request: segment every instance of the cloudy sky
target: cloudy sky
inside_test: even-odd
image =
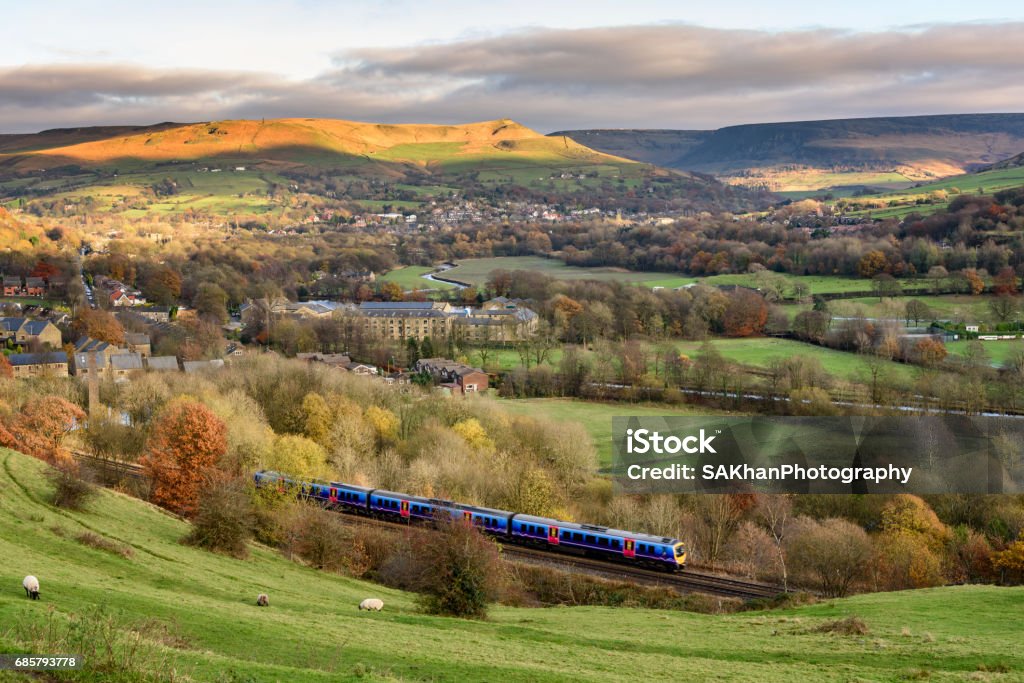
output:
[[[793,0],[704,2],[523,0],[501,3],[454,0],[259,1],[87,2],[52,0],[38,3],[4,3],[4,36],[0,43],[0,132],[29,132],[56,126],[193,121],[245,117],[328,117],[387,122],[461,122],[509,117],[542,131],[594,127],[714,128],[737,123],[885,115],[1024,111],[1024,2],[980,1],[859,0],[856,4]]]

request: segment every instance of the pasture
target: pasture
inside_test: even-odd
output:
[[[110,639],[115,656],[127,651],[126,643],[137,642],[127,673],[95,671],[105,658],[103,645],[72,681],[303,681],[422,681],[593,682],[651,680],[787,681],[1018,680],[1024,669],[1019,620],[1024,604],[1024,589],[970,586],[860,596],[787,610],[718,616],[627,608],[495,608],[485,622],[427,616],[418,611],[413,595],[302,566],[263,546],[252,546],[249,559],[237,560],[179,544],[188,525],[148,504],[105,490],[86,513],[56,510],[44,502],[49,493],[41,462],[0,448],[0,652],[41,654],[53,640],[45,634],[72,632],[72,642],[88,641],[97,628]],[[78,543],[76,537],[86,530],[132,549],[127,558]],[[856,614],[870,629],[865,637],[827,632],[829,622]],[[28,572],[40,577],[42,600],[28,601],[20,585]],[[385,611],[369,613],[355,609],[362,598],[382,597]],[[26,683],[44,679],[3,671],[0,681]],[[253,604],[259,591],[270,595],[270,607],[260,609]]]
[[[670,289],[692,284],[721,285],[759,286],[758,275],[749,273],[725,274],[699,277],[675,273],[642,272],[612,267],[589,267],[569,266],[557,259],[538,256],[517,256],[465,259],[456,261],[456,267],[446,273],[452,278],[478,286],[485,285],[492,271],[500,269],[512,271],[519,270],[537,272],[559,280],[584,280],[611,281],[635,284],[647,287],[659,287]],[[872,282],[866,279],[827,275],[813,275],[801,276],[782,273],[777,275],[786,281],[784,296],[793,296],[793,286],[800,282],[807,287],[811,295],[864,291],[872,291]],[[925,280],[903,279],[901,284],[905,290],[921,289],[929,285]]]
[[[453,289],[455,286],[445,282],[425,280],[423,276],[434,272],[435,268],[420,266],[404,266],[391,271],[379,277],[378,281],[394,282],[400,285],[405,291],[420,289]]]
[[[564,280],[582,280],[586,279],[643,284],[654,282],[667,287],[678,287],[693,281],[692,278],[666,273],[635,272],[620,268],[602,267],[597,268],[568,266],[559,260],[537,256],[520,256],[465,259],[456,261],[456,267],[446,272],[447,277],[477,286],[485,285],[492,271],[502,269],[511,271],[518,270],[539,272],[554,278]]]

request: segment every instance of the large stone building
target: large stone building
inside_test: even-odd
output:
[[[371,337],[395,340],[405,340],[411,338],[421,341],[427,337],[435,340],[445,338],[451,330],[451,306],[443,302],[363,302],[355,313],[361,318],[364,331]]]
[[[371,336],[395,340],[405,340],[411,338],[421,341],[428,336],[435,340],[442,339],[452,336],[460,340],[483,342],[488,341],[500,342],[515,341],[529,335],[536,329],[538,320],[536,313],[517,302],[513,302],[503,298],[488,301],[479,308],[465,307],[454,307],[444,302],[363,302],[356,313],[363,318],[364,330]]]

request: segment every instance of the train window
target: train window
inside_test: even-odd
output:
[[[637,549],[638,553],[646,553],[647,548],[646,544],[638,544]]]
[[[621,548],[621,542],[617,539],[613,539],[612,544],[612,548],[616,550],[622,549]]]
[[[583,534],[574,532],[572,535],[572,539],[573,541],[582,542],[583,538]]]
[[[585,539],[587,543],[592,545],[596,544],[596,537],[590,534],[586,535]]]
[[[598,540],[598,545],[605,548],[609,547],[609,542],[607,538],[605,537],[600,537]]]

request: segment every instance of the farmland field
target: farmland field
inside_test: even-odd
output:
[[[879,301],[878,297],[868,297],[840,300],[829,302],[829,310],[836,316],[860,316],[878,318],[903,318],[907,303],[912,300],[919,300],[932,310],[934,319],[970,323],[994,323],[995,321],[989,308],[990,296],[952,295],[924,295],[922,296],[905,296]]]
[[[395,282],[406,290],[425,289],[451,289],[455,286],[445,282],[425,280],[422,276],[434,272],[435,268],[419,266],[404,266],[391,271],[379,277],[377,280]]]
[[[491,272],[498,269],[535,271],[560,280],[574,280],[587,279],[633,283],[649,287],[675,288],[690,284],[757,286],[757,275],[747,273],[714,275],[706,277],[697,277],[680,274],[632,271],[620,268],[568,266],[557,259],[534,256],[518,256],[468,259],[456,261],[457,267],[448,271],[447,275],[455,279],[479,286],[486,282]],[[788,281],[787,296],[791,294],[792,286],[799,282],[807,285],[811,294],[819,294],[864,291],[870,291],[872,287],[871,280],[825,275],[798,276],[786,274],[778,274]],[[906,290],[926,287],[928,283],[922,280],[904,280],[900,282]]]
[[[491,272],[498,269],[511,270],[525,270],[539,272],[557,279],[568,280],[588,279],[649,284],[653,282],[660,286],[676,287],[693,282],[693,278],[666,273],[635,272],[619,268],[588,268],[569,266],[558,260],[535,256],[520,256],[467,259],[456,261],[456,267],[446,272],[447,277],[478,286],[485,284]]]
[[[1024,352],[1024,340],[1012,340],[986,341],[979,342],[990,364],[997,367],[1001,367],[1019,354]],[[949,354],[963,356],[968,350],[970,341],[955,341],[945,343]]]
[[[932,213],[943,208],[959,193],[982,194],[992,194],[1002,190],[1024,186],[1024,167],[1015,167],[954,176],[915,187],[893,191],[863,199],[867,203],[875,200],[887,203],[895,201],[898,205],[893,207],[867,208],[847,212],[853,215],[869,215],[875,218],[901,217],[913,212],[925,214]],[[934,203],[919,205],[915,203],[920,198],[933,199]],[[933,192],[948,193],[945,199],[929,197]],[[853,206],[858,206],[855,200]]]
[[[102,646],[77,680],[93,682],[117,680],[269,681],[565,681],[708,680],[777,683],[793,681],[1020,680],[1024,661],[1019,645],[1024,589],[968,586],[866,595],[793,609],[722,616],[628,608],[495,608],[485,622],[435,617],[418,612],[414,595],[302,566],[265,547],[253,546],[248,560],[237,560],[179,544],[188,525],[148,504],[106,490],[87,512],[58,511],[44,502],[48,489],[41,461],[0,449],[0,586],[0,651],[15,653],[43,653],[49,640],[29,641],[31,632],[83,633],[81,629],[109,623],[116,654],[128,650],[121,643],[140,643],[129,660],[135,672],[118,676],[87,670],[104,659]],[[78,543],[75,538],[85,530],[133,550],[127,558]],[[856,614],[870,630],[864,637],[826,632],[828,622]],[[27,601],[19,582],[30,571],[41,579],[42,600]],[[358,612],[355,605],[368,595],[383,598],[386,607],[379,613]],[[0,682],[32,683],[43,678],[2,672]],[[269,593],[270,608],[254,606],[257,592]]]

